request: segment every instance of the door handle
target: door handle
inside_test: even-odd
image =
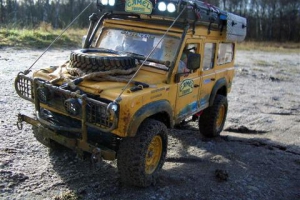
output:
[[[194,87],[195,88],[199,87],[201,85],[195,84]]]
[[[211,81],[215,81],[215,78],[211,78]]]

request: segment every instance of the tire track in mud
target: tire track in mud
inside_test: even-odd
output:
[[[256,147],[263,147],[267,149],[268,150],[274,150],[276,149],[284,152],[289,153],[296,155],[300,155],[300,152],[292,151],[293,150],[288,150],[288,147],[286,146],[281,145],[277,144],[268,143],[261,140],[255,139],[249,139],[249,141],[234,139],[233,139],[229,136],[230,137],[224,136],[226,137],[225,141],[232,142],[238,142],[244,144],[250,145]]]

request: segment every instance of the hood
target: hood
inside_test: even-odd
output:
[[[123,77],[114,76],[115,81],[102,81],[84,80],[77,85],[82,91],[110,100],[115,100],[120,94],[124,89],[127,84]],[[167,75],[167,71],[162,70],[147,66],[143,66],[136,76],[128,86],[123,94],[128,94],[126,95],[134,94],[143,90],[147,90],[149,88],[155,88],[164,83],[166,79]],[[67,82],[73,81],[71,75],[66,71],[66,64],[59,67],[52,67],[39,70],[33,73],[33,78],[40,78],[44,80],[49,81],[56,85],[61,85]],[[128,81],[131,76],[129,76]]]

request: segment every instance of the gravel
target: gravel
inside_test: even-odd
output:
[[[43,146],[34,139],[30,126],[24,125],[23,130],[18,130],[16,126],[18,112],[32,112],[33,106],[28,102],[18,97],[14,90],[14,79],[19,71],[25,71],[43,51],[27,49],[1,48],[0,53],[0,79],[1,83],[0,94],[0,130],[0,199],[145,199],[214,199],[248,200],[269,199],[300,199],[300,138],[299,134],[300,126],[300,89],[298,81],[300,80],[300,59],[299,54],[293,53],[286,54],[273,52],[245,51],[238,51],[236,62],[236,74],[231,92],[228,98],[229,102],[229,110],[225,127],[220,138],[212,139],[206,139],[199,134],[197,122],[189,122],[180,128],[169,130],[169,142],[167,159],[156,185],[146,188],[127,187],[120,184],[115,161],[104,161],[91,168],[89,160],[80,160],[71,150],[52,151]],[[63,64],[69,57],[69,50],[51,50],[36,64],[35,69]]]

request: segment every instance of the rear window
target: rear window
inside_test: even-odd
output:
[[[215,53],[216,45],[215,43],[206,43],[204,47],[204,51],[203,66],[203,70],[209,70],[213,68],[214,64]]]
[[[220,65],[221,65],[232,62],[233,58],[234,50],[234,44],[232,43],[221,43],[219,44],[218,55],[217,64]]]

